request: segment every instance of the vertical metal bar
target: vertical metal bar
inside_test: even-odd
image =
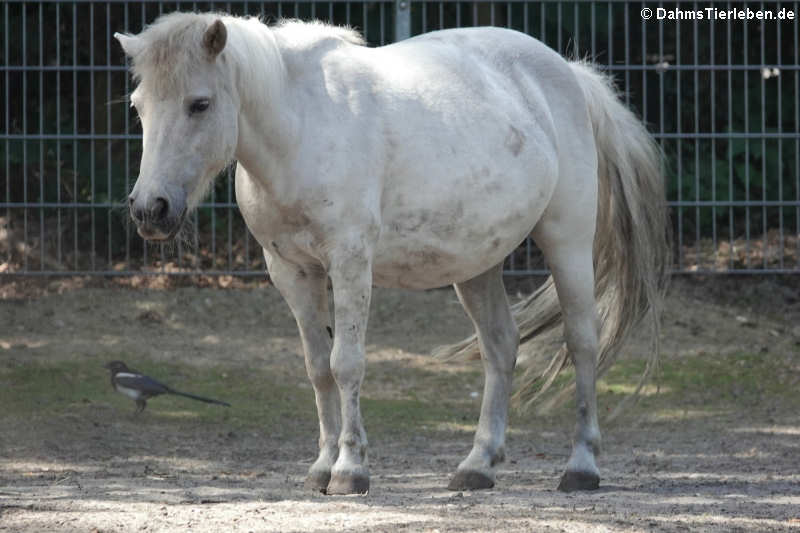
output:
[[[630,62],[630,35],[628,3],[624,3],[624,47],[625,45],[624,54],[625,68],[624,72],[625,80],[625,88],[624,92],[626,104],[630,108],[630,68],[629,70]]]
[[[112,113],[111,70],[107,68],[106,73],[106,130],[108,134],[112,134],[112,121],[111,117]],[[109,205],[114,203],[114,199],[112,187],[112,142],[109,138],[106,142],[107,155],[107,199]],[[113,264],[113,246],[112,209],[107,207],[107,218],[108,264],[107,269],[110,269]],[[106,65],[111,65],[111,35],[110,31],[111,25],[110,13],[111,9],[111,5],[108,1],[106,4]]]
[[[590,8],[591,34],[591,60],[596,62],[596,3],[591,1]]]
[[[545,23],[546,17],[546,7],[544,2],[540,2],[540,40],[546,44],[546,21]]]
[[[368,40],[368,17],[367,6],[366,4],[362,4],[362,15],[363,29],[365,40]]]
[[[713,66],[710,72],[710,85],[711,89],[709,95],[711,115],[710,129],[711,135],[711,152],[710,159],[711,167],[712,235],[712,240],[714,264],[711,269],[716,270],[719,256],[717,223],[716,216],[716,206],[717,202],[716,191],[716,139],[714,135],[716,132],[716,102],[717,98],[716,87],[716,72],[713,68],[716,62],[715,53],[715,25],[713,21],[709,21],[710,49],[710,55],[709,64]]]
[[[380,42],[381,46],[386,45],[385,30],[385,5],[384,1],[379,3],[380,23]]]
[[[160,266],[159,270],[163,273],[165,272],[166,262],[166,252],[164,243],[160,243],[159,246]],[[160,1],[158,4],[158,8],[159,18],[163,13],[163,2]],[[215,9],[212,1],[212,10]]]
[[[202,269],[201,256],[199,253],[199,210],[195,209],[193,214],[194,220],[193,243],[193,248],[195,252],[195,269],[198,270]]]
[[[795,95],[794,99],[795,121],[795,201],[796,201],[795,214],[796,225],[795,228],[795,267],[800,269],[800,71],[800,40],[798,37],[798,24],[793,24],[794,36],[794,46],[795,66],[794,75]],[[799,7],[800,3],[794,2],[794,13],[800,13]]]
[[[783,186],[783,147],[784,141],[780,137],[783,132],[782,93],[783,78],[777,79],[777,127],[779,138],[777,141],[778,145],[778,200],[784,201]],[[784,262],[786,252],[785,248],[784,233],[784,223],[783,219],[784,211],[784,206],[778,207],[779,217],[779,241],[780,245],[779,254],[779,268],[782,269],[786,266]],[[777,63],[783,71],[781,43],[782,43],[781,34],[782,23],[777,23],[776,41],[777,57]]]
[[[664,147],[665,141],[663,135],[665,131],[665,76],[666,74],[664,70],[658,75],[659,85],[659,131],[661,135],[659,141],[662,154],[664,151]],[[664,60],[664,29],[663,20],[658,20],[658,61],[663,64]],[[660,162],[662,175],[666,174],[665,163],[663,160]],[[666,195],[670,184],[664,183],[665,190],[664,193]],[[659,1],[659,7],[663,7],[663,3]],[[670,261],[670,267],[672,267],[671,260]]]
[[[217,202],[216,187],[214,184],[211,188],[211,201],[210,199],[211,207],[211,252],[212,268],[216,268],[217,253],[216,234],[216,206]]]
[[[39,248],[40,246],[40,270],[45,270],[45,237],[44,230],[45,224],[44,209],[45,191],[44,178],[45,174],[44,159],[44,149],[45,139],[40,139],[38,143],[39,147],[39,193],[40,205],[39,209],[40,237]],[[39,133],[44,135],[44,116],[45,112],[44,103],[44,79],[43,72],[44,62],[43,13],[43,5],[40,1],[38,4],[38,16],[39,64],[38,81],[39,103]]]
[[[529,22],[529,3],[524,1],[523,6],[523,29],[524,33],[530,35]]]
[[[96,270],[96,224],[95,201],[96,201],[95,184],[96,175],[95,172],[95,138],[95,79],[94,70],[89,71],[90,81],[90,133],[91,137],[90,144],[90,175],[91,187],[90,191],[91,229],[91,251],[90,258],[92,271]],[[94,11],[94,4],[89,3],[90,15],[90,38],[89,42],[90,54],[90,64],[93,68],[95,64],[94,47],[95,40]]]
[[[23,213],[24,218],[23,225],[24,243],[26,248],[23,252],[23,263],[24,271],[28,272],[28,253],[27,249],[28,243],[28,182],[27,159],[27,141],[23,138],[23,200],[24,204]],[[22,65],[27,67],[27,21],[26,4],[21,4],[22,16],[22,24],[21,28],[22,38]],[[23,103],[22,109],[23,135],[28,135],[27,117],[28,113],[27,96],[27,71],[22,71],[23,91],[22,99]]]
[[[62,219],[61,221],[62,210],[60,206],[61,202],[61,97],[61,77],[60,30],[60,4],[56,4],[56,30],[55,34],[56,44],[56,64],[59,68],[56,72],[56,134],[58,138],[56,142],[56,201],[59,206],[57,209],[57,262],[60,268],[63,266],[62,261]]]
[[[647,85],[647,71],[646,67],[647,55],[647,40],[646,21],[642,18],[641,25],[641,55],[642,77],[642,108],[641,113],[643,122],[646,124],[648,119],[647,110],[648,110]]]
[[[74,202],[78,202],[78,187],[77,183],[78,169],[78,141],[76,137],[72,142],[73,152],[73,185],[72,194]],[[78,71],[74,70],[72,78],[73,84],[72,90],[73,98],[73,132],[77,137],[78,131],[78,110],[77,83]],[[78,5],[73,3],[72,18],[72,63],[73,67],[77,66],[77,13]],[[78,237],[78,213],[79,209],[77,207],[73,209],[73,219],[74,225],[73,230],[74,252],[74,270],[79,270]]]
[[[750,269],[750,207],[749,203],[750,199],[750,140],[749,136],[750,132],[749,115],[749,93],[748,86],[750,77],[747,69],[743,69],[744,79],[744,100],[745,138],[745,199],[747,203],[745,206],[745,211],[746,215],[745,220],[746,234],[745,251],[746,249],[745,268]],[[749,62],[748,53],[748,42],[749,36],[747,30],[748,24],[745,22],[743,26],[744,65],[747,66]]]
[[[766,101],[765,97],[766,87],[766,81],[765,76],[760,75],[761,91],[761,127],[760,129],[762,137],[761,141],[762,177],[762,202],[766,202],[767,198],[767,185],[766,176],[767,172],[766,161],[766,137],[764,137],[766,130]],[[762,222],[761,227],[763,234],[762,247],[762,268],[767,269],[768,241],[767,208],[766,203],[762,203]],[[765,24],[762,18],[760,25],[760,57],[762,68],[765,63]],[[762,13],[764,12],[764,4],[762,1],[759,6]]]
[[[696,251],[695,262],[697,269],[701,268],[701,217],[699,203],[701,199],[700,194],[700,139],[695,136],[694,145],[694,173],[695,199],[697,203],[695,206],[695,249]],[[694,119],[694,133],[700,133],[699,100],[699,73],[697,68],[698,62],[698,21],[694,18],[693,23],[692,49],[694,69],[693,67],[693,97]],[[694,12],[698,12],[697,3],[692,4]]]
[[[149,263],[149,245],[147,241],[142,241],[142,262],[141,266],[142,268],[146,267]],[[147,12],[146,10],[147,4],[141,3],[140,17],[141,19],[141,26],[143,29],[146,25],[147,19]],[[212,7],[213,10],[213,4]]]
[[[733,75],[732,64],[732,46],[731,29],[732,23],[726,24],[727,54],[727,99],[728,107],[727,111],[728,123],[728,131],[734,131],[733,117],[732,92],[732,79]],[[733,270],[734,264],[734,252],[735,226],[732,203],[728,208],[729,228],[729,270]],[[733,139],[728,139],[728,191],[729,201],[733,202]],[[726,8],[730,10],[731,3],[729,1]]]
[[[440,1],[438,4],[438,19],[439,23],[438,25],[439,29],[443,29],[445,28],[444,21],[444,3]]]
[[[580,49],[579,30],[579,8],[580,4],[576,3],[573,3],[573,53],[575,57],[581,57]]]
[[[562,13],[563,11],[562,6],[563,6],[562,2],[558,2],[557,5],[557,49],[560,54],[564,53],[562,46]]]
[[[419,3],[422,13],[421,12],[422,26],[422,33],[427,33],[427,18],[428,4],[424,1]]]
[[[394,5],[394,38],[395,42],[411,37],[411,11],[410,0],[395,0]]]
[[[127,202],[127,196],[131,193],[130,180],[130,142],[129,138],[130,134],[130,104],[128,100],[130,93],[130,88],[129,84],[130,76],[126,68],[124,80],[124,86],[126,101],[126,107],[124,117],[124,127],[125,139],[124,143],[125,179],[125,195],[123,200]],[[126,239],[125,246],[125,270],[131,270],[130,255],[130,216],[127,216],[127,210],[124,218]],[[124,5],[124,31],[129,32],[129,5],[126,1]],[[124,61],[127,67],[127,57],[126,55]]]
[[[6,136],[5,143],[5,177],[6,175],[5,198],[8,206],[6,209],[6,220],[9,225],[11,222],[11,211],[10,204],[11,200],[10,187],[10,141]],[[4,101],[5,121],[4,130],[7,136],[10,134],[10,99],[9,94],[10,90],[9,79],[9,71],[7,68],[4,73],[5,88],[4,93]],[[9,63],[9,6],[7,2],[4,6],[4,56]],[[8,257],[8,261],[9,267],[12,263],[12,251],[9,246]]]
[[[608,66],[613,65],[613,41],[612,37],[613,33],[613,15],[612,2],[608,2],[607,7],[607,21],[608,29],[607,40]]]
[[[682,129],[681,124],[681,110],[682,106],[681,85],[681,69],[676,70],[676,111],[677,115],[676,119],[677,147],[677,177],[678,181],[677,194],[677,198],[679,205],[682,200],[682,142],[680,135]],[[683,261],[683,247],[682,243],[683,233],[683,207],[678,207],[678,266],[679,270],[683,270],[684,266]],[[680,24],[676,24],[676,34],[675,38],[676,54],[676,65],[681,66],[681,53]]]
[[[233,180],[232,165],[228,165],[226,170],[227,192],[227,218],[228,222],[227,226],[227,237],[228,241],[227,245],[228,257],[228,270],[233,270],[233,209],[230,207],[234,199],[234,195],[232,189]]]
[[[378,2],[378,10],[380,29],[380,37],[379,44],[382,46],[386,44],[386,2]]]

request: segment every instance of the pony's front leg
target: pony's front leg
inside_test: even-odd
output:
[[[265,256],[271,280],[287,302],[296,320],[301,338],[305,355],[306,369],[313,386],[319,419],[319,456],[310,468],[305,483],[306,487],[318,491],[325,491],[330,480],[332,467],[338,456],[338,439],[341,427],[339,393],[330,368],[330,360],[332,331],[328,306],[327,276],[322,268],[316,265],[300,266],[285,261],[265,250]]]
[[[365,250],[357,248],[339,252],[331,264],[329,270],[333,288],[335,323],[334,343],[331,358],[331,368],[340,394],[342,427],[339,442],[339,456],[333,467],[330,483],[327,488],[327,494],[363,494],[369,491],[369,476],[367,456],[367,440],[361,417],[359,396],[365,370],[365,334],[367,325],[372,283],[371,258]]]

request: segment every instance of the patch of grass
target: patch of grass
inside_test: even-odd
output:
[[[231,402],[231,408],[205,404],[180,397],[166,395],[150,400],[144,417],[177,426],[218,424],[233,428],[247,428],[279,435],[316,433],[317,419],[313,390],[306,384],[285,383],[281,377],[234,367],[201,367],[149,361],[137,361],[137,369],[179,390]],[[796,362],[771,354],[740,354],[731,356],[709,355],[662,360],[660,392],[656,393],[656,380],[652,381],[632,411],[657,418],[701,417],[735,412],[776,409],[800,409],[800,370]],[[10,360],[0,364],[0,401],[3,406],[2,420],[6,423],[38,423],[73,416],[89,419],[123,416],[133,419],[134,402],[112,391],[103,361],[76,358],[71,361]],[[389,436],[414,432],[432,433],[472,430],[477,420],[481,399],[468,396],[478,381],[472,372],[456,375],[409,367],[387,374],[402,373],[402,379],[414,387],[393,387],[389,398],[374,387],[362,396],[363,417],[370,434]],[[601,413],[610,411],[620,400],[631,395],[644,368],[644,361],[629,360],[618,362],[597,386]],[[571,397],[550,415],[572,417],[572,402]],[[527,425],[536,415],[512,412],[512,424]],[[113,354],[104,359],[125,359],[124,354]],[[571,372],[566,372],[560,381],[571,380]]]
[[[471,416],[472,409],[466,408],[451,402],[432,404],[416,400],[393,400],[363,398],[361,402],[364,420],[368,430],[389,436],[410,433],[415,431],[436,432],[447,426],[454,427]],[[477,418],[477,407],[474,414]]]
[[[256,373],[222,367],[199,368],[152,362],[137,362],[137,370],[169,385],[177,390],[226,401],[232,404],[231,408],[207,404],[178,396],[164,395],[149,400],[144,417],[169,419],[176,424],[186,423],[190,424],[223,422],[232,427],[253,427],[285,429],[289,418],[298,426],[312,426],[317,422],[312,391],[279,383]],[[32,361],[9,363],[0,366],[0,401],[4,406],[4,414],[18,420],[55,417],[69,413],[78,416],[96,414],[98,409],[112,409],[121,415],[133,413],[135,408],[133,401],[113,391],[108,371],[96,360],[77,360],[65,362]],[[125,358],[117,354],[106,359]]]
[[[641,405],[694,405],[698,407],[721,409],[749,406],[766,398],[772,397],[791,402],[800,402],[800,369],[791,367],[784,358],[771,354],[753,354],[744,353],[732,355],[702,355],[663,360],[659,378],[651,381],[648,392],[641,400]],[[624,361],[616,364],[601,381],[598,388],[601,398],[616,396],[623,390],[635,385],[644,369],[644,361]],[[661,394],[649,394],[660,384]]]
[[[208,425],[268,432],[273,436],[315,433],[318,424],[313,390],[309,385],[282,382],[279,376],[226,366],[204,367],[138,360],[136,369],[178,390],[230,402],[231,408],[207,404],[178,396],[164,395],[149,400],[141,423],[167,423],[172,426],[183,427]],[[82,359],[58,362],[44,361],[8,361],[0,365],[0,401],[4,407],[0,420],[16,424],[26,420],[46,421],[74,417],[93,420],[112,416],[135,422],[133,401],[113,391],[108,371],[102,367],[105,360],[126,359],[125,354],[111,354],[102,361]],[[415,384],[414,389],[430,387],[431,381],[439,383],[440,403],[417,399],[410,388],[404,397],[384,398],[378,391],[362,395],[363,418],[370,433],[388,436],[416,431],[436,431],[443,426],[477,418],[479,406],[464,390],[461,382],[422,369],[406,368],[403,378]],[[398,389],[394,389],[391,396],[397,396]]]
[[[730,355],[708,354],[677,358],[662,358],[659,376],[652,376],[643,388],[637,401],[629,403],[621,419],[644,415],[652,420],[665,419],[698,418],[745,412],[754,413],[800,409],[800,366],[784,357],[773,354],[740,353]],[[633,395],[646,364],[644,360],[624,360],[616,363],[598,383],[598,404],[601,417],[611,412],[619,402]],[[561,404],[544,413],[512,411],[512,423],[529,423],[540,417],[560,419],[573,417],[574,394],[568,394]],[[552,389],[555,394],[574,379],[574,371],[570,367],[558,377]],[[549,391],[532,409],[544,404],[552,395]]]

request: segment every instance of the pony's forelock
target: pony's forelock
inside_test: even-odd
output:
[[[212,13],[198,14],[176,12],[160,17],[136,37],[142,42],[132,59],[132,73],[136,84],[145,83],[148,88],[160,96],[179,90],[190,78],[191,73],[199,62],[208,60],[203,44],[203,35],[213,21],[224,16]]]

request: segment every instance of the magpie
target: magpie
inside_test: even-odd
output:
[[[229,403],[177,391],[154,379],[127,367],[123,361],[112,361],[103,366],[111,372],[111,384],[116,391],[135,400],[137,407],[136,414],[140,413],[145,409],[147,399],[163,394],[173,394],[204,402],[230,407]]]

